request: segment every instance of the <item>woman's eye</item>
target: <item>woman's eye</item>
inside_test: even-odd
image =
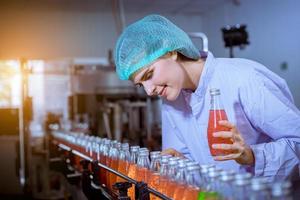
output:
[[[136,86],[140,88],[140,87],[144,86],[140,83],[137,83]]]
[[[147,80],[151,79],[153,75],[153,71],[151,71],[147,73],[145,79],[146,80]]]

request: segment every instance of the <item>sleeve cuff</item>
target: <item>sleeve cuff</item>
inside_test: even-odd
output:
[[[264,144],[258,144],[254,145],[250,145],[251,149],[252,149],[255,160],[254,172],[255,176],[259,176],[263,175],[265,166],[266,166],[266,162],[264,150]]]

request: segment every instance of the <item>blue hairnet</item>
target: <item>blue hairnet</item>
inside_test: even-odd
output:
[[[121,80],[128,80],[132,74],[143,67],[147,66],[160,57],[171,51],[176,51],[187,57],[195,60],[200,58],[199,50],[194,45],[186,33],[167,19],[159,15],[149,15],[127,27],[118,39],[115,50],[115,61],[117,74]]]

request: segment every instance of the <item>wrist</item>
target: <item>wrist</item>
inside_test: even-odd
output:
[[[253,166],[255,162],[255,159],[254,154],[251,148],[250,147],[246,147],[244,151],[236,161],[240,164],[244,165],[248,165]]]

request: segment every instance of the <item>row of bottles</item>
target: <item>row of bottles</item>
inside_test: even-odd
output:
[[[115,140],[111,140],[92,136],[80,135],[73,133],[54,132],[54,137],[60,142],[85,155],[90,157],[111,168],[133,179],[147,183],[149,187],[175,200],[220,199],[252,200],[257,199],[291,199],[291,186],[290,182],[280,182],[269,185],[264,178],[258,178],[254,177],[249,173],[236,173],[232,171],[227,171],[216,168],[214,165],[200,165],[186,158],[173,157],[170,155],[161,155],[161,151],[155,151],[149,152],[148,148],[141,148],[138,146],[131,146],[127,143],[121,143]],[[112,173],[100,167],[99,179],[103,187],[107,187],[109,191],[113,191],[112,185],[117,182],[121,182],[125,180]],[[134,187],[131,187],[128,192],[131,199],[135,199],[135,194]],[[75,156],[74,163],[78,170],[81,170],[79,162],[80,157]],[[150,199],[155,200],[159,198],[151,193]]]

